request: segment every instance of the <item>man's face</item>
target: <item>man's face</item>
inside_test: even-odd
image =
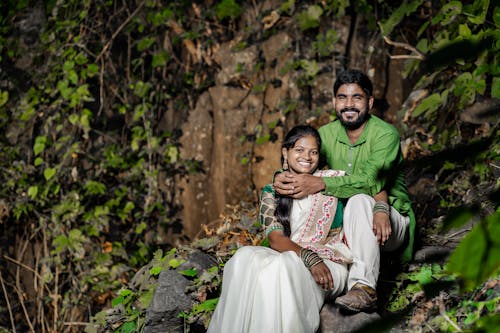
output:
[[[335,97],[333,99],[333,104],[335,108],[337,116],[345,128],[349,130],[354,130],[360,127],[367,119],[369,110],[370,110],[373,104],[373,97],[368,97],[359,85],[355,83],[351,83],[340,86]]]

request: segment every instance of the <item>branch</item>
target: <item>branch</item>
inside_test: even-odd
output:
[[[10,261],[15,264],[21,267],[26,269],[31,272],[43,283],[44,287],[50,295],[50,289],[48,289],[48,286],[44,283],[42,282],[44,281],[42,276],[34,269],[21,262],[10,257],[5,255],[2,256],[7,260]]]
[[[113,41],[116,37],[125,27],[131,20],[140,10],[144,5],[145,4],[145,0],[143,0],[135,10],[118,28],[113,34],[111,38],[106,44],[101,51],[97,57],[95,61],[97,63],[103,55],[108,49]]]
[[[419,55],[389,55],[390,59],[400,60],[409,59],[414,59],[423,60],[423,57]]]
[[[0,273],[0,280],[6,303],[8,310],[12,328],[13,332],[16,333],[15,323],[14,320],[10,303],[7,292],[5,286],[4,281],[2,277],[1,270]]]
[[[406,43],[397,42],[390,40],[387,36],[383,36],[384,41],[388,44],[397,47],[402,48],[411,52],[415,54],[411,55],[390,55],[391,60],[392,59],[415,59],[424,60],[425,58],[424,54],[423,54],[414,47]]]

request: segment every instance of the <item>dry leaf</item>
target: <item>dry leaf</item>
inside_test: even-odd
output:
[[[261,22],[264,24],[264,30],[266,30],[270,28],[276,24],[276,23],[280,18],[280,17],[279,13],[275,10],[271,12],[271,14],[263,18]]]

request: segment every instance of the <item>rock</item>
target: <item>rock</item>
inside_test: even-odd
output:
[[[377,313],[365,313],[363,312],[349,315],[347,314],[343,314],[335,305],[327,303],[323,307],[320,313],[321,322],[318,333],[347,333],[356,331],[368,324],[372,323],[381,319],[380,315]]]
[[[221,69],[216,76],[216,82],[218,85],[222,85],[226,84],[236,77],[239,77],[246,72],[252,72],[257,58],[257,49],[255,45],[240,51],[234,51],[235,43],[226,43],[220,48],[214,56],[215,61],[221,68]]]
[[[191,253],[186,261],[179,266],[178,266],[176,270],[179,271],[195,268],[199,273],[214,266],[218,264],[217,260],[213,257],[199,250],[195,250],[195,251]]]
[[[433,262],[437,260],[442,260],[446,258],[451,253],[452,249],[450,248],[445,247],[441,246],[427,246],[417,251],[414,256],[414,261],[417,262]]]
[[[194,302],[184,293],[188,285],[189,281],[177,272],[171,270],[161,271],[158,282],[152,302],[146,312],[146,318],[145,322],[144,333],[151,333],[184,332],[183,327],[183,320],[178,317],[179,312],[190,310]]]

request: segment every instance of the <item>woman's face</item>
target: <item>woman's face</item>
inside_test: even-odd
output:
[[[313,173],[317,167],[319,162],[319,148],[317,142],[313,136],[308,135],[303,137],[296,141],[295,145],[291,148],[287,149],[283,148],[282,152],[284,157],[288,160],[289,170],[293,173]]]

